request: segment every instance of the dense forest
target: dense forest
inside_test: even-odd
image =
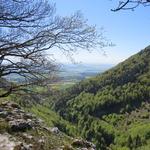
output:
[[[53,109],[64,119],[68,121],[76,127],[74,128],[70,128],[63,125],[57,123],[57,126],[68,134],[74,136],[81,136],[86,139],[95,143],[98,149],[103,150],[111,149],[118,150],[122,149],[125,150],[131,149],[148,150],[150,146],[150,79],[150,47],[146,47],[146,48],[115,67],[107,71],[102,74],[97,75],[96,77],[84,80],[62,92],[57,93],[52,99],[54,100]]]

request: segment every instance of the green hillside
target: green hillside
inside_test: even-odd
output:
[[[61,92],[55,96],[54,108],[60,115],[64,119],[75,125],[77,129],[77,133],[72,131],[71,135],[79,135],[93,142],[97,145],[97,149],[100,150],[112,149],[115,150],[127,150],[131,149],[144,150],[149,150],[150,146],[150,46],[141,51],[115,67],[93,78],[84,80],[70,88],[65,91]]]

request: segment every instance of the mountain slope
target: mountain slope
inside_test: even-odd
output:
[[[150,47],[147,48],[111,69],[102,74],[90,79],[84,80],[63,92],[59,93],[55,98],[55,104],[54,109],[65,119],[75,124],[80,135],[89,140],[95,142],[97,149],[105,150],[111,147],[114,150],[139,148],[140,149],[146,149],[147,145],[150,147],[150,112],[150,70]]]
[[[44,108],[42,105],[36,106],[32,106],[35,107],[32,111],[34,112],[36,110],[36,116],[31,113],[29,113],[23,109],[18,104],[13,102],[14,101],[2,101],[4,102],[0,102],[0,150],[78,150],[84,149],[91,150],[91,149],[95,150],[95,145],[91,143],[80,138],[76,139],[73,138],[66,135],[62,132],[56,127],[53,127],[52,124],[48,124],[45,119],[50,111],[43,109]],[[38,113],[43,114],[39,112],[42,111],[44,116],[43,120],[37,118],[37,117],[42,118],[37,112],[38,108],[39,109]],[[53,114],[53,118],[55,114],[51,112]]]

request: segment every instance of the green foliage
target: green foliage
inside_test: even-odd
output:
[[[37,104],[39,105],[34,105],[30,108],[26,108],[26,110],[31,112],[33,113],[44,121],[45,124],[50,127],[55,127],[55,126],[59,128],[59,130],[60,130],[68,134],[69,135],[74,136],[78,135],[76,127],[71,123],[65,120],[61,117],[55,112],[53,111],[49,108],[45,106],[41,105]]]
[[[81,136],[86,139],[95,143],[98,150],[105,150],[109,149],[116,150],[149,150],[150,144],[150,77],[150,49],[146,49],[135,55],[124,62],[104,73],[92,78],[84,80],[74,85],[67,89],[53,93],[53,95],[49,97],[49,100],[44,101],[43,105],[38,104],[26,109],[34,113],[39,117],[44,120],[47,125],[51,127],[56,126],[62,131],[69,135],[76,137],[77,136]],[[33,90],[43,93],[45,89],[36,86]],[[5,124],[1,124],[0,131],[3,129],[7,129],[7,125]],[[19,103],[26,103],[25,101],[21,101],[23,97],[20,97]],[[16,100],[15,94],[11,98]],[[51,143],[55,143],[55,136]],[[29,100],[29,98],[24,98]],[[49,147],[49,144],[46,145]]]
[[[67,89],[62,92],[58,93],[54,98],[54,108],[60,115],[64,119],[74,124],[77,128],[79,134],[88,140],[93,141],[96,145],[98,149],[102,149],[104,150],[110,147],[115,150],[119,148],[119,150],[123,149],[126,150],[135,148],[137,149],[144,146],[149,145],[150,131],[149,113],[150,109],[149,100],[150,102],[150,49],[146,48],[137,54],[104,73],[92,78],[84,80]]]

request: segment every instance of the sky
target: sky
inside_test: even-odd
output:
[[[103,53],[101,50],[97,50],[91,53],[89,53],[86,51],[81,51],[76,54],[73,56],[76,62],[86,63],[107,64],[116,64],[126,59],[132,55],[137,53],[138,52],[142,49],[150,45],[150,40],[149,42],[150,36],[149,28],[150,26],[150,7],[142,7],[144,6],[139,7],[133,11],[130,10],[126,11],[113,12],[109,9],[115,8],[118,4],[118,0],[50,0],[55,3],[56,3],[57,14],[62,16],[66,16],[70,15],[79,10],[83,13],[85,19],[88,19],[88,23],[92,25],[96,25],[98,29],[99,28],[104,27],[105,32],[105,36],[112,41],[115,45],[114,47],[109,47],[105,48],[105,53],[106,51],[107,56],[103,55]],[[67,63],[71,62],[62,54],[58,54],[58,52],[55,56],[58,62],[63,62]]]

